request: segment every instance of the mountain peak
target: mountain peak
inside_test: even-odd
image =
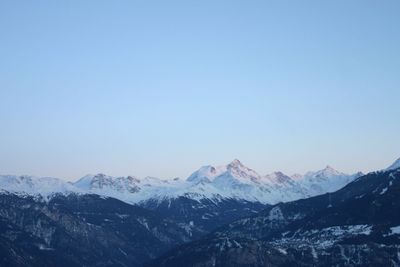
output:
[[[226,166],[226,172],[233,177],[242,181],[247,181],[245,182],[250,181],[257,182],[261,177],[260,175],[253,170],[244,165],[237,159],[236,159]]]
[[[328,175],[340,175],[341,173],[329,165],[328,164],[325,168],[318,172],[321,174]]]
[[[214,166],[208,165],[204,166],[203,166],[199,169],[190,175],[186,180],[190,182],[196,182],[194,183],[203,182],[209,182],[216,176],[220,173],[220,170],[217,170]]]
[[[241,160],[235,159],[228,165],[233,166],[237,166],[244,165],[239,161]]]
[[[335,172],[335,169],[329,165],[328,165],[323,169],[326,170],[334,170]]]

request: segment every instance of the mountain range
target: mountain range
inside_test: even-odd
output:
[[[74,182],[66,182],[58,178],[7,175],[0,176],[0,266],[256,266],[324,266],[328,265],[347,266],[396,266],[400,264],[399,219],[399,159],[386,169],[365,175],[358,173],[349,175],[339,172],[328,166],[322,170],[291,176],[278,172],[267,175],[260,175],[237,160],[223,166],[203,166],[185,179],[160,179],[152,177],[114,177],[103,174],[88,175]]]
[[[260,175],[255,171],[242,164],[239,160],[235,159],[229,164],[222,166],[204,166],[191,174],[188,178],[183,180],[179,178],[171,179],[161,179],[153,177],[138,178],[133,176],[121,177],[114,177],[103,174],[87,175],[74,182],[67,182],[61,179],[48,177],[19,176],[7,175],[0,176],[0,189],[15,193],[31,195],[39,195],[43,197],[50,197],[54,194],[67,194],[71,193],[80,194],[95,194],[115,198],[131,204],[139,204],[148,201],[156,201],[160,202],[185,197],[196,200],[208,199],[214,201],[220,201],[226,199],[235,199],[266,204],[273,204],[303,198],[334,191],[362,175],[362,172],[350,175],[339,172],[328,166],[321,170],[300,175],[288,176],[281,172],[277,172],[267,175]]]

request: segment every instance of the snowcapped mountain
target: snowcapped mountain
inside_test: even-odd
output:
[[[267,202],[264,196],[268,195],[271,201],[270,186],[262,182],[262,177],[253,170],[243,165],[239,160],[236,159],[225,166],[220,166],[216,167],[210,166],[206,166],[193,173],[186,181],[187,181],[186,191],[196,195],[202,198],[236,198],[246,200],[262,202]]]
[[[0,190],[6,191],[11,193],[41,196],[47,198],[57,193],[66,194],[73,192],[82,192],[70,183],[57,178],[47,177],[38,177],[23,175],[19,176],[11,175],[0,175]]]
[[[138,178],[133,176],[121,177],[114,177],[103,174],[87,175],[72,184],[56,178],[41,178],[29,176],[0,176],[0,188],[10,192],[17,192],[32,195],[39,195],[48,196],[55,193],[67,194],[72,193],[83,194],[90,193],[119,199],[129,203],[142,203],[147,201],[158,202],[184,197],[195,200],[207,199],[218,202],[224,199],[232,199],[269,204],[273,204],[295,200],[337,190],[344,186],[361,175],[361,173],[350,175],[339,172],[328,166],[325,169],[313,172],[309,172],[304,175],[295,175],[291,177],[281,172],[276,172],[266,175],[261,175],[243,164],[235,158],[231,163],[221,166],[205,166],[194,172],[185,180],[177,178],[173,179],[161,179],[153,177]]]
[[[129,203],[139,203],[146,200],[156,198],[161,199],[174,196],[174,192],[176,192],[183,187],[182,181],[176,178],[168,180],[166,179],[161,179],[153,177],[147,177],[140,179],[132,176],[122,177],[115,177],[99,173],[95,175],[87,175],[72,184],[82,191],[109,197],[113,197]]]
[[[209,166],[204,166],[199,169],[189,176],[187,179],[188,182],[198,183],[203,182],[208,183],[206,182],[211,182],[211,180],[222,173],[227,170],[223,166],[218,168],[214,167],[215,166],[207,165]]]
[[[302,188],[306,188],[307,193],[311,196],[313,196],[329,192],[333,192],[341,188],[355,179],[363,175],[363,173],[359,172],[355,174],[351,175],[346,174],[338,171],[334,169],[328,165],[324,169],[314,172],[309,172],[302,176],[297,176],[294,180],[298,181]]]
[[[385,169],[388,170],[393,170],[399,168],[400,168],[400,158],[398,159],[391,165],[387,168]]]
[[[139,179],[131,176],[123,177],[114,177],[105,175],[100,173],[96,175],[87,175],[75,182],[74,186],[81,189],[85,191],[95,192],[100,195],[109,195],[110,193],[125,194],[132,194],[138,192],[140,189],[138,185],[141,181]]]
[[[243,165],[239,160],[236,159],[226,166],[205,166],[201,168],[188,177],[187,182],[192,184],[185,188],[188,192],[196,192],[203,197],[210,198],[219,196],[226,198],[237,198],[249,201],[257,201],[263,203],[273,204],[275,203],[289,201],[334,191],[339,189],[363,174],[361,173],[350,175],[339,172],[328,166],[325,169],[313,172],[309,172],[304,175],[296,175],[291,177],[281,172],[276,172],[263,176],[251,169]]]

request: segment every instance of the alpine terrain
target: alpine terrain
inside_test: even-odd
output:
[[[398,188],[399,169],[391,166],[385,170],[365,175],[359,173],[348,175],[335,170],[329,166],[321,170],[292,176],[277,172],[263,176],[244,165],[238,159],[222,166],[205,166],[192,173],[188,178],[161,179],[152,177],[138,178],[133,176],[115,177],[103,174],[87,175],[72,183],[57,178],[7,175],[0,176],[0,257],[0,266],[243,266],[292,266],[296,264],[306,266],[330,264],[344,264],[362,265],[366,263],[398,263],[397,246],[398,207],[396,196]]]

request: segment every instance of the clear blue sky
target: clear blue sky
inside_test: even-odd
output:
[[[201,165],[229,163],[234,157],[263,174],[278,170],[290,173],[322,168],[327,164],[345,172],[368,171],[385,167],[400,156],[400,1],[120,1],[6,1],[0,2],[0,173],[41,175],[75,179],[88,173],[104,172],[111,175],[127,175],[169,177],[185,177]]]

